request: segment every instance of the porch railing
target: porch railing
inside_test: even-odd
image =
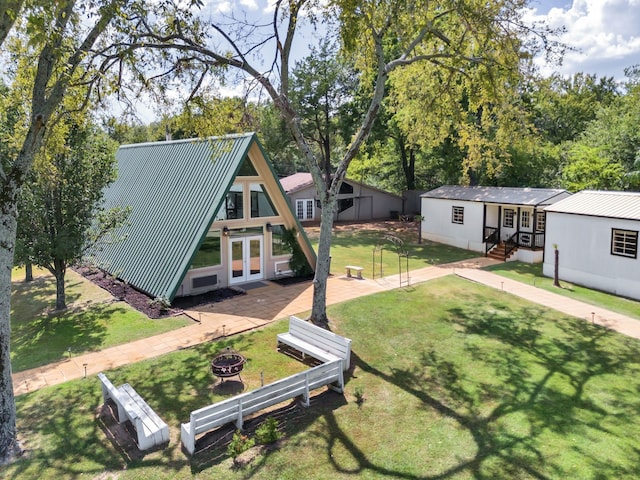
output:
[[[484,242],[486,246],[485,249],[485,253],[487,253],[495,246],[499,243],[498,228],[490,227],[484,227]]]
[[[505,241],[505,247],[504,256],[505,260],[509,257],[510,253],[514,251],[519,245],[518,243],[518,239],[519,233],[515,233]]]
[[[544,248],[544,233],[538,232],[539,233],[523,232],[518,233],[517,243],[519,246],[534,249],[540,249]]]

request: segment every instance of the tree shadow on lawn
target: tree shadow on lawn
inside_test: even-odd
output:
[[[125,310],[112,304],[96,304],[88,308],[70,309],[50,315],[41,315],[28,322],[20,323],[13,331],[12,351],[13,355],[12,363],[14,371],[16,372],[63,360],[70,354],[93,351],[102,346],[107,332],[105,321],[115,315],[126,314]]]
[[[51,275],[35,277],[32,282],[19,282],[13,281],[11,288],[11,306],[12,328],[14,328],[29,320],[31,317],[39,315],[43,312],[49,311],[54,313],[56,289],[55,278]],[[66,298],[67,303],[71,304],[80,298],[80,292],[74,290],[80,282],[72,283],[67,282],[65,286]],[[18,307],[22,314],[30,318],[14,318]]]
[[[622,435],[599,424],[606,417],[622,426],[627,421],[626,416],[603,410],[585,392],[586,384],[600,376],[620,374],[631,364],[637,364],[640,352],[637,342],[583,321],[566,318],[556,324],[560,333],[550,338],[548,332],[543,332],[537,319],[542,310],[528,308],[492,316],[482,309],[461,307],[450,309],[450,318],[465,335],[465,350],[470,358],[451,359],[434,348],[426,348],[420,355],[419,365],[406,369],[390,366],[389,372],[383,371],[354,354],[352,362],[364,371],[385,380],[417,398],[423,405],[456,422],[459,427],[470,434],[476,449],[470,458],[461,460],[437,474],[421,476],[403,475],[373,464],[361,450],[344,434],[337,434],[337,438],[360,464],[360,468],[399,478],[442,479],[468,472],[473,478],[505,477],[568,478],[572,476],[571,465],[552,458],[547,442],[549,431],[558,436],[581,435],[595,432],[599,435]],[[595,478],[636,478],[640,473],[640,450],[631,443],[616,446],[628,450],[624,458],[632,459],[625,465],[607,461],[585,448],[583,443],[567,441],[567,447],[578,453]],[[472,334],[496,340],[498,349],[477,348],[469,338]],[[513,414],[526,418],[523,429],[508,423]],[[473,370],[463,368],[461,362],[468,361],[486,374],[477,378]],[[640,413],[637,403],[625,405],[635,417]],[[559,379],[567,381],[568,385],[559,385]]]

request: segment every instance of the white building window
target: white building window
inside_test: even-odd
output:
[[[632,231],[616,229],[612,229],[611,252],[612,255],[621,256],[637,259],[638,231]]]
[[[544,232],[545,230],[545,225],[546,219],[545,212],[537,212],[536,217],[536,231],[539,232]]]
[[[530,228],[530,220],[531,216],[529,211],[522,211],[521,214],[521,227],[524,228]]]
[[[503,225],[504,227],[513,228],[514,226],[514,219],[515,211],[512,209],[505,209],[504,212],[504,216]]]
[[[298,219],[304,221],[309,220],[313,220],[315,216],[315,203],[313,199],[300,199],[296,201],[296,215]]]
[[[464,222],[464,207],[454,206],[452,208],[452,223],[461,224],[465,223]]]

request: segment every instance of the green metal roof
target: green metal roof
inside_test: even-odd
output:
[[[124,240],[101,247],[100,251],[91,253],[101,268],[154,297],[173,299],[192,258],[210,226],[253,142],[259,141],[254,133],[213,138],[147,143],[121,146],[116,155],[118,166],[118,179],[105,190],[105,207],[128,206],[132,208],[128,224],[116,232],[117,236],[127,236]]]

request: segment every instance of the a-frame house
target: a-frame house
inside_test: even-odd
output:
[[[91,253],[91,260],[102,269],[152,297],[172,301],[174,297],[200,294],[213,289],[274,278],[290,271],[289,262],[291,250],[283,239],[284,229],[296,229],[295,237],[310,267],[315,268],[315,254],[308,239],[293,213],[275,173],[254,133],[211,138],[124,145],[117,151],[118,179],[105,190],[105,207],[131,207],[131,213],[127,224],[114,233],[123,240],[104,245]]]

